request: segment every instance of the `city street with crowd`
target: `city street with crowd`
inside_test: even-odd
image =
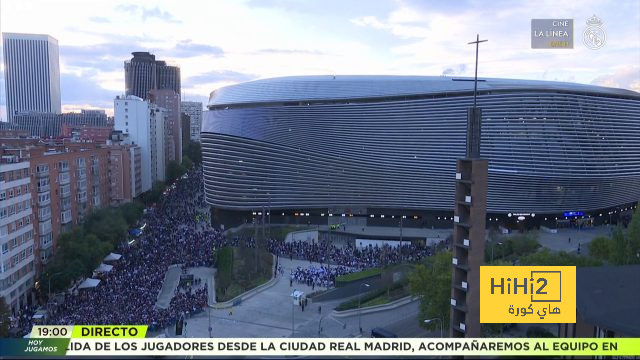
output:
[[[166,191],[155,207],[148,208],[140,221],[147,224],[142,235],[132,244],[125,241],[117,251],[123,256],[114,263],[112,271],[103,274],[98,287],[74,291],[64,297],[64,301],[51,308],[46,324],[141,324],[150,325],[150,330],[157,330],[173,325],[182,314],[199,312],[207,307],[209,290],[206,285],[195,287],[177,287],[167,309],[155,306],[168,268],[173,265],[179,265],[183,270],[192,267],[215,267],[213,260],[213,249],[229,246],[256,247],[254,238],[226,238],[221,230],[211,227],[206,216],[201,167],[194,167]],[[285,243],[282,239],[269,239],[266,244],[267,250],[279,257],[285,257],[309,261],[310,265],[292,270],[289,280],[325,288],[333,287],[337,276],[364,269],[383,266],[403,261],[418,261],[431,254],[429,248],[422,248],[409,244],[399,247],[368,247],[359,249],[351,244],[311,243],[301,241]],[[30,317],[34,309],[30,308],[24,312],[16,323],[20,327],[18,335],[29,333],[32,323]],[[328,265],[311,265],[312,262]],[[203,279],[197,279],[196,283],[201,284]]]

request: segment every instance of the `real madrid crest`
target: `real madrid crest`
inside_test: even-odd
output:
[[[604,46],[606,39],[606,33],[602,27],[602,21],[597,16],[593,15],[592,17],[588,18],[586,22],[587,26],[583,34],[583,42],[589,49],[596,50]]]

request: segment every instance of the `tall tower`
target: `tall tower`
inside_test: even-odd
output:
[[[7,117],[10,122],[14,114],[24,112],[43,112],[61,114],[59,56],[58,40],[48,35],[12,33],[3,33],[3,45]]]
[[[132,52],[133,58],[124,62],[125,76],[125,89],[126,95],[133,95],[146,100],[150,99],[150,91],[155,90],[170,89],[180,95],[181,91],[180,68],[176,66],[167,65],[165,61],[157,61],[154,55],[147,52]]]
[[[476,43],[476,70],[474,82],[474,106],[468,109],[467,122],[466,157],[457,161],[453,240],[453,260],[451,299],[450,330],[451,337],[481,337],[480,310],[480,266],[484,263],[488,167],[488,160],[480,158],[481,132],[481,124],[482,110],[476,106],[477,84],[477,68],[478,44],[487,40],[479,40],[479,35],[477,41],[469,43]]]

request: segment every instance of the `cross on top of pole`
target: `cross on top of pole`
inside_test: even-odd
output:
[[[476,41],[469,42],[468,44],[476,44],[476,50],[475,67],[474,88],[474,108],[476,107],[477,89],[477,80],[478,60],[478,47],[479,43],[483,42],[487,42],[489,40],[480,40],[479,38],[479,34],[477,34],[477,38]]]

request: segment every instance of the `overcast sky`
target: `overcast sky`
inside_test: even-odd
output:
[[[441,1],[411,0],[234,0],[181,1],[159,0],[148,1],[32,0],[1,0],[0,5],[0,31],[7,32],[46,33],[59,40],[62,102],[65,111],[83,108],[103,108],[112,113],[113,97],[124,92],[123,62],[131,57],[131,51],[151,51],[159,59],[175,63],[181,67],[183,100],[207,101],[210,91],[222,86],[255,79],[279,76],[322,74],[381,74],[473,76],[474,47],[466,43],[475,39],[477,33],[489,41],[481,45],[479,76],[564,81],[619,87],[640,91],[640,0],[622,1],[593,0],[577,1],[537,0],[533,1],[479,0]],[[531,18],[574,18],[575,49],[551,50],[530,49]],[[581,43],[586,19],[595,14],[602,19],[607,38],[605,46],[598,50],[590,50]],[[5,89],[4,80],[0,78],[0,116],[4,119]]]

